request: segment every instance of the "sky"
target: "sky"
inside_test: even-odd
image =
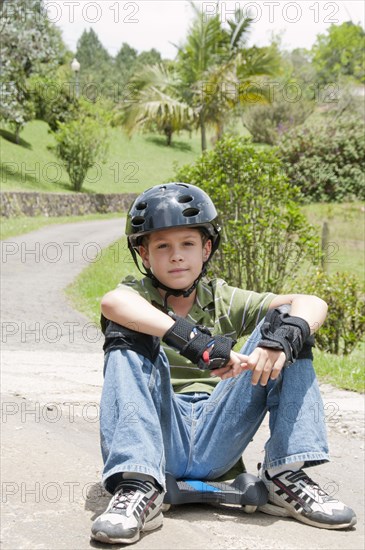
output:
[[[64,41],[71,51],[76,52],[77,42],[84,29],[93,28],[104,46],[113,57],[117,54],[123,42],[127,43],[139,52],[155,48],[161,53],[163,58],[174,59],[177,50],[175,46],[183,43],[193,16],[193,10],[187,0],[100,0],[96,1],[82,0],[44,0],[49,17],[62,31]],[[217,12],[223,22],[231,17],[235,8],[239,8],[244,15],[251,15],[254,21],[247,45],[265,46],[269,44],[273,33],[282,35],[282,47],[289,50],[299,47],[310,48],[319,33],[324,33],[332,23],[337,24],[350,20],[364,26],[364,0],[299,0],[295,1],[283,0],[229,1],[220,0],[218,8],[215,0],[211,1],[194,2],[203,12],[206,18]]]

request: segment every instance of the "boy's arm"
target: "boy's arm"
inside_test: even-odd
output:
[[[128,329],[149,335],[162,338],[164,342],[178,350],[183,356],[188,358],[200,368],[208,369],[215,365],[227,363],[240,369],[241,358],[231,351],[234,341],[227,337],[215,336],[213,343],[211,335],[204,332],[201,328],[182,318],[173,318],[159,310],[138,294],[128,290],[118,288],[106,294],[101,301],[101,310],[104,317]]]
[[[152,305],[145,299],[133,291],[122,289],[116,289],[109,292],[102,298],[101,305],[101,311],[106,318],[130,329],[146,334],[159,337],[163,337],[169,328],[174,324],[174,320],[169,316]]]
[[[290,315],[303,318],[308,324],[311,330],[311,334],[317,331],[323,323],[326,317],[328,308],[326,302],[316,296],[311,295],[293,294],[287,295],[279,295],[274,298],[270,304],[269,309],[274,309],[280,306],[288,304],[291,305]]]
[[[236,354],[241,360],[240,366],[227,364],[225,368],[212,371],[212,374],[225,379],[237,376],[241,372],[248,369],[252,371],[252,385],[259,384],[265,386],[269,379],[276,379],[279,375],[286,362],[286,358],[283,351],[258,347],[248,356],[243,356],[240,354]],[[303,318],[308,324],[312,334],[318,330],[325,320],[327,312],[327,304],[321,299],[315,296],[310,295],[290,294],[288,295],[279,295],[274,298],[270,304],[269,309],[274,309],[283,305],[291,305],[290,315]]]

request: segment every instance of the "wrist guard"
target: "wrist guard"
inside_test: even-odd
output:
[[[299,317],[295,317],[291,316],[286,313],[281,313],[279,309],[269,310],[261,327],[262,338],[258,344],[258,347],[262,347],[284,351],[287,361],[287,365],[292,363],[299,357],[301,358],[308,357],[312,358],[311,348],[314,344],[314,339],[310,334],[310,328],[307,322],[303,319]],[[303,347],[305,348],[305,353],[300,354]]]
[[[202,370],[209,370],[221,368],[229,361],[230,353],[235,341],[228,337],[220,336],[212,336],[210,331],[206,327],[199,325],[195,325],[183,318],[170,314],[176,323],[167,331],[162,339],[166,344],[178,350],[180,354],[188,359]]]

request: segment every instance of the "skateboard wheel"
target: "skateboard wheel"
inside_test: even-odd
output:
[[[243,505],[242,508],[245,513],[250,514],[254,513],[257,509],[257,506],[251,505]]]

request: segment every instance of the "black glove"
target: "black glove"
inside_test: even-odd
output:
[[[298,358],[313,358],[311,348],[314,344],[314,337],[310,335],[310,328],[307,322],[303,319],[299,317],[295,317],[291,316],[286,313],[281,313],[279,309],[273,309],[268,312],[262,325],[261,330],[262,338],[258,344],[258,347],[262,347],[284,351],[287,360],[287,364],[291,364]]]
[[[187,358],[193,363],[203,370],[209,369],[209,370],[221,368],[226,365],[230,357],[230,353],[235,341],[228,337],[220,336],[212,336],[210,331],[206,327],[199,325],[195,325],[183,318],[170,314],[176,323],[167,331],[162,339],[166,344],[178,350],[181,355]]]

